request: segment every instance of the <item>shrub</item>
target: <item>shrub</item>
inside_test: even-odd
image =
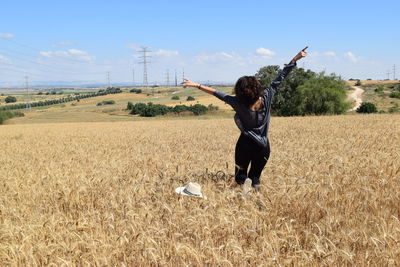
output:
[[[388,112],[391,113],[400,112],[400,107],[398,103],[396,103],[396,104],[388,109]]]
[[[207,107],[203,105],[199,104],[195,104],[195,105],[190,107],[190,111],[192,111],[194,115],[201,115],[206,113],[207,109]]]
[[[363,102],[360,106],[356,111],[356,112],[361,113],[375,113],[377,112],[377,108],[376,108],[375,104],[374,104],[370,102]]]
[[[115,101],[113,100],[107,100],[97,103],[97,106],[108,105],[116,104],[115,103]]]
[[[383,85],[382,87],[381,85],[377,87],[374,91],[378,93],[384,92],[382,91],[384,90]]]
[[[186,100],[187,101],[193,101],[196,99],[192,96],[188,96]]]
[[[190,110],[189,109],[189,107],[185,105],[175,105],[177,106],[173,107],[173,112],[178,114],[182,112]]]
[[[24,115],[24,113],[17,111],[0,111],[0,124],[3,124],[5,120],[15,117],[23,117]]]
[[[12,96],[8,96],[5,98],[5,102],[8,103],[13,103],[17,101],[16,97]]]
[[[120,88],[112,87],[108,87],[105,91],[104,93],[107,94],[113,94],[122,93],[122,90]]]
[[[355,84],[355,86],[361,86],[362,85],[360,80],[357,80]]]
[[[131,93],[135,93],[138,94],[142,93],[142,90],[140,89],[136,89],[134,88],[130,90]]]
[[[180,112],[190,111],[195,115],[200,115],[205,114],[208,110],[206,106],[199,104],[197,104],[193,106],[177,105],[174,107],[169,107],[165,105],[158,104],[154,104],[150,102],[146,104],[142,103],[137,103],[133,105],[130,114],[135,115],[139,115],[143,117],[154,117],[160,115],[164,115],[173,112],[177,114],[182,113]]]
[[[391,92],[389,96],[392,98],[400,98],[400,92]]]
[[[217,106],[212,105],[214,104],[209,104],[207,108],[210,112],[211,111],[218,110],[220,108]]]
[[[175,95],[170,98],[173,100],[180,100],[180,97]]]
[[[145,111],[143,110],[146,108],[146,104],[144,103],[137,103],[133,105],[130,113],[131,114],[133,115],[140,114]]]

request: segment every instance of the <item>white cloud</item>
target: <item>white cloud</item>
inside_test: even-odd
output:
[[[350,52],[345,53],[345,57],[346,57],[352,61],[353,62],[357,62],[359,60],[353,53],[349,51]]]
[[[11,64],[11,61],[6,57],[0,54],[0,62],[6,63],[7,64]]]
[[[272,51],[266,48],[260,47],[261,48],[256,49],[256,54],[264,57],[270,57],[275,55],[275,52]]]
[[[329,51],[322,53],[326,56],[332,56],[332,57],[336,56],[335,52]]]
[[[230,54],[225,52],[221,52],[220,55],[227,58],[234,58],[234,56]]]
[[[61,58],[67,58],[80,60],[90,62],[88,61],[92,61],[96,58],[94,56],[90,56],[88,52],[76,49],[69,49],[65,51],[44,51],[40,52],[40,55],[47,58],[52,58],[56,57]]]
[[[231,62],[235,62],[239,64],[241,63],[242,59],[242,57],[237,55],[225,52],[217,52],[219,53],[207,54],[202,54],[195,56],[195,60],[196,59],[198,63],[214,63],[230,61]]]
[[[84,51],[75,49],[69,49],[68,52],[72,55],[80,55],[78,56],[86,55],[84,56],[88,55],[88,53]]]
[[[127,44],[126,47],[127,48],[135,51],[136,52],[142,49],[143,48],[139,45],[134,43],[129,43],[131,44]]]
[[[56,43],[52,46],[60,47],[65,46],[71,46],[75,45],[73,42],[69,41],[61,41]]]
[[[317,51],[314,51],[308,54],[310,55],[307,57],[317,57],[321,54]]]
[[[161,56],[170,57],[179,55],[179,52],[174,50],[168,50],[160,49],[156,51],[153,54],[156,56]]]
[[[0,38],[7,39],[13,38],[16,36],[14,34],[10,33],[0,33]]]

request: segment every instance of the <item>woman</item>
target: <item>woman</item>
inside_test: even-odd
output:
[[[268,131],[270,119],[271,102],[273,97],[276,92],[278,87],[296,65],[296,62],[307,55],[306,47],[297,54],[283,69],[269,87],[263,88],[259,81],[253,76],[244,76],[238,79],[234,88],[235,96],[231,96],[206,86],[184,79],[183,86],[196,87],[205,92],[213,95],[230,105],[235,111],[235,122],[240,130],[241,134],[237,142],[235,150],[235,179],[238,184],[245,184],[249,186],[250,183],[258,192],[260,183],[260,175],[268,160],[270,155],[270,147],[268,139]],[[247,170],[251,162],[250,171]]]

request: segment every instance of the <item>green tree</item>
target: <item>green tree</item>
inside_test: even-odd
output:
[[[346,101],[347,97],[347,85],[340,77],[333,74],[328,76],[326,76],[323,72],[309,79],[299,86],[298,90],[292,101],[289,102],[293,104],[292,109],[293,115],[307,115],[312,114],[316,115],[329,114],[344,114],[350,107],[350,103]]]
[[[8,103],[13,103],[17,101],[16,97],[12,96],[8,96],[5,98],[5,102]]]
[[[277,115],[284,116],[299,115],[298,112],[292,110],[299,104],[292,101],[297,92],[297,88],[301,85],[307,80],[317,75],[316,73],[310,70],[305,71],[303,68],[296,68],[292,70],[292,71],[281,84],[278,89],[273,99],[272,104],[272,112]],[[264,87],[268,87],[277,77],[279,72],[281,69],[276,65],[272,65],[261,68],[255,75]]]
[[[127,110],[132,110],[134,105],[133,104],[133,103],[129,101],[127,105]]]

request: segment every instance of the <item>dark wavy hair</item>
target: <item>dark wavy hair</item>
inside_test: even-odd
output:
[[[244,76],[240,78],[239,78],[235,85],[234,91],[236,96],[240,102],[249,107],[257,101],[259,97],[263,95],[263,88],[259,81],[254,77],[256,76]]]

